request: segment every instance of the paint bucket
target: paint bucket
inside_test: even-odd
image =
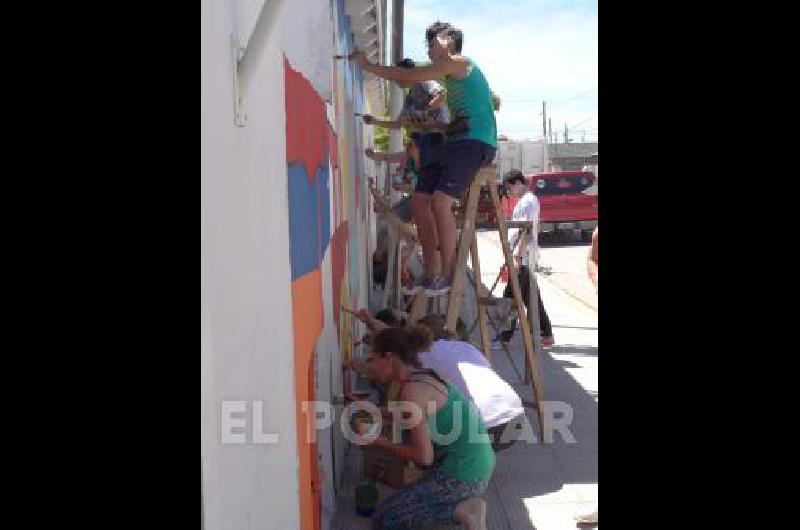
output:
[[[378,503],[379,493],[373,481],[368,481],[358,486],[355,491],[355,510],[358,515],[364,517],[371,517],[373,514]]]

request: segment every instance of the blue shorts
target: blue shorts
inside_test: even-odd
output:
[[[444,135],[441,133],[430,133],[426,134],[421,134],[419,140],[418,145],[420,156],[420,165],[424,166],[432,150],[443,143],[444,139]]]
[[[472,139],[445,141],[431,150],[428,160],[424,159],[415,190],[415,192],[431,195],[437,190],[455,199],[458,199],[472,182],[480,169],[493,161],[496,152],[495,148],[481,141]]]

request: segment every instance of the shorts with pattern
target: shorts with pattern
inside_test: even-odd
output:
[[[434,468],[418,482],[402,488],[378,507],[373,517],[373,527],[387,530],[398,529],[416,529],[439,522],[457,523],[453,518],[456,505],[467,498],[481,495],[487,488],[490,479],[465,481],[446,476],[438,468]]]

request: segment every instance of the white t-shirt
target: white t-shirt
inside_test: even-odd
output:
[[[419,353],[418,357],[423,367],[435,370],[442,378],[452,383],[466,397],[472,401],[480,413],[487,428],[503,424],[525,412],[520,398],[510,385],[496,373],[480,351],[470,344],[462,341],[437,340],[432,344],[431,351]]]
[[[533,192],[528,191],[520,198],[515,207],[512,216],[512,221],[533,221],[532,237],[527,237],[528,244],[527,249],[521,248],[522,244],[518,245],[514,254],[523,257],[523,263],[530,266],[532,260],[534,263],[538,261],[538,226],[540,210],[540,205],[538,199]],[[520,230],[515,228],[509,229],[509,242],[512,247],[519,235]]]

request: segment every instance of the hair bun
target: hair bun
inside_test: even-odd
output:
[[[433,335],[431,331],[427,326],[414,324],[405,328],[405,330],[410,344],[413,350],[417,353],[427,351],[430,347],[433,340]]]

